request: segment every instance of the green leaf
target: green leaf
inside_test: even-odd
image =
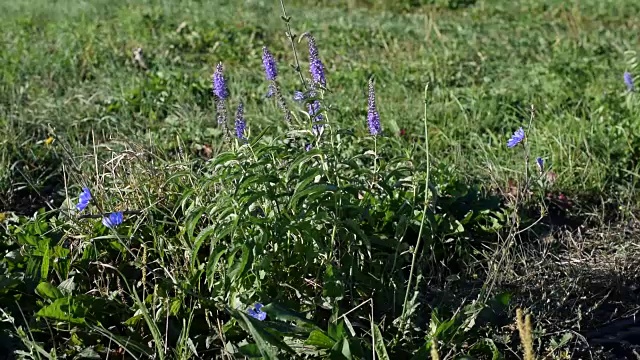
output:
[[[199,207],[194,210],[190,211],[189,215],[190,219],[187,223],[186,228],[189,239],[193,239],[193,234],[197,225],[200,221],[202,219],[202,215],[205,213],[206,209],[205,207]]]
[[[259,321],[249,317],[244,313],[234,310],[229,310],[232,316],[239,320],[240,325],[244,327],[252,336],[256,343],[263,357],[268,360],[273,359],[278,359],[276,353],[271,345],[295,355],[296,353],[283,341],[266,331],[263,325]]]
[[[323,279],[323,296],[332,298],[341,299],[344,295],[344,285],[342,281],[334,274],[334,270],[332,265],[328,263]]]
[[[82,308],[81,305],[73,301],[73,298],[68,297],[56,299],[52,304],[42,307],[35,315],[54,320],[63,321],[75,324],[84,324],[86,323],[84,315],[85,315],[86,309]]]
[[[298,324],[302,323],[304,325],[308,327],[318,328],[313,322],[307,319],[300,314],[277,304],[278,303],[270,303],[262,308],[263,311],[267,313],[270,317],[272,319],[283,321],[290,321],[294,322]]]
[[[47,282],[41,282],[36,288],[36,293],[44,298],[46,298],[51,300],[55,300],[64,297],[63,293],[55,286]]]
[[[241,261],[236,263],[234,267],[229,272],[229,276],[233,282],[243,276],[248,269],[247,265],[253,257],[250,250],[247,246],[243,245],[242,248],[242,254]]]
[[[301,191],[296,192],[292,197],[289,204],[289,208],[295,213],[297,210],[298,202],[304,197],[312,197],[314,198],[327,192],[336,190],[336,186],[329,184],[313,184]]]
[[[208,285],[209,290],[213,289],[212,288],[215,283],[215,276],[217,271],[217,267],[220,257],[226,253],[227,248],[222,246],[217,248],[213,251],[214,256],[209,258],[207,265],[206,276],[206,281]]]
[[[372,324],[372,328],[374,339],[374,344],[373,344],[377,355],[380,360],[390,360],[389,356],[387,352],[381,332],[379,328],[376,324]]]
[[[256,344],[247,344],[239,347],[239,351],[241,354],[250,358],[260,358],[262,355],[259,348]]]
[[[226,153],[221,153],[217,155],[214,159],[211,160],[211,164],[213,167],[224,164],[229,165],[226,163],[238,161],[237,160],[237,156],[235,153],[231,152],[224,152]]]
[[[41,272],[41,279],[45,281],[48,277],[49,268],[50,260],[50,252],[49,241],[48,239],[40,242],[39,245],[41,246],[41,250],[43,251],[42,255]]]
[[[270,131],[272,127],[270,126],[264,126],[264,128],[261,132],[256,135],[251,136],[250,142],[252,147],[256,147],[257,144],[262,138],[266,133],[269,129]]]
[[[192,250],[192,259],[197,259],[198,252],[204,241],[210,238],[212,234],[214,234],[217,228],[215,225],[210,225],[204,229],[199,233],[195,239]],[[214,241],[217,240],[216,238]],[[214,245],[212,246],[215,246],[215,242]]]
[[[58,288],[64,295],[72,295],[72,294],[75,289],[76,285],[75,286],[74,276],[72,276],[62,282],[61,282]]]
[[[352,358],[351,352],[348,340],[345,337],[336,342],[330,351],[330,360],[351,360]]]
[[[328,335],[332,337],[333,339],[338,340],[342,339],[342,338],[346,337],[346,333],[344,329],[344,323],[341,319],[336,322],[329,322],[328,327]]]
[[[337,342],[320,330],[313,330],[310,334],[308,338],[305,342],[305,345],[316,346],[314,347],[325,349],[331,349],[335,344]]]

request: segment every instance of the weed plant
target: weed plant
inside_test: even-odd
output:
[[[149,34],[149,47],[126,43],[104,27],[108,23],[80,20],[102,39],[74,29],[62,33],[75,38],[69,56],[49,62],[44,48],[33,48],[22,63],[18,49],[29,47],[23,33],[0,56],[6,64],[0,119],[6,139],[30,139],[22,143],[5,140],[0,155],[1,226],[0,243],[0,343],[4,352],[18,358],[296,359],[301,358],[358,359],[537,358],[567,358],[578,342],[574,329],[556,327],[552,333],[532,322],[531,312],[544,311],[508,286],[533,267],[530,253],[546,248],[538,242],[561,221],[584,220],[584,213],[560,189],[591,205],[593,194],[608,194],[603,209],[617,208],[615,220],[631,218],[635,206],[637,103],[633,76],[637,55],[626,52],[626,71],[612,84],[626,87],[625,94],[599,93],[588,84],[559,93],[547,82],[538,81],[542,69],[524,63],[525,75],[505,68],[504,83],[528,80],[535,107],[498,85],[485,90],[471,84],[496,74],[465,76],[474,67],[466,59],[425,56],[425,64],[455,61],[460,68],[442,76],[433,71],[422,77],[395,61],[400,78],[393,78],[373,59],[347,79],[337,68],[351,67],[350,58],[373,55],[335,53],[329,31],[314,31],[322,24],[296,23],[282,0],[277,8],[256,4],[255,12],[280,10],[256,29],[245,28],[243,15],[206,32],[200,23],[174,22],[160,8],[118,4],[120,11],[140,11],[131,15]],[[472,91],[488,92],[493,103],[482,116],[510,113],[508,124],[490,119],[488,133],[478,131]],[[23,31],[37,40],[51,36],[46,14],[35,12],[12,31]],[[546,80],[578,82],[591,65],[567,64],[568,57],[551,64],[561,69]],[[394,40],[354,28],[352,41],[367,41],[380,52]],[[481,4],[437,1],[429,5],[445,13]],[[42,116],[58,106],[70,120],[52,125]],[[420,88],[422,106],[409,110],[417,100],[404,98],[403,88]],[[24,116],[15,115],[24,107],[38,101],[52,105]],[[566,125],[588,109],[591,124]],[[112,11],[105,2],[96,1],[86,12]],[[22,11],[20,4],[0,6],[11,14]],[[429,34],[442,34],[426,15]],[[603,125],[606,115],[619,119],[615,126]],[[282,39],[268,34],[276,27],[285,31]],[[28,77],[51,86],[29,87]],[[403,2],[394,12],[409,10],[414,2]],[[504,7],[496,5],[492,11],[507,17]],[[638,12],[637,6],[621,2],[619,6]],[[136,29],[133,23],[121,25],[130,34]],[[185,71],[166,71],[179,63]],[[367,2],[374,10],[386,3]],[[480,51],[474,61],[487,61]],[[96,92],[88,92],[91,83],[98,84]],[[207,77],[197,64],[206,63]],[[456,155],[472,151],[467,160]],[[557,124],[543,117],[563,119]],[[296,33],[298,25],[310,31]],[[130,74],[118,73],[124,65]]]

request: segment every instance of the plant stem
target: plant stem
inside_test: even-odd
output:
[[[404,327],[406,322],[406,315],[409,293],[411,290],[412,281],[419,247],[420,247],[425,221],[427,217],[426,214],[428,206],[429,188],[430,166],[428,134],[427,113],[428,90],[429,84],[427,83],[424,92],[424,123],[425,141],[426,163],[427,166],[426,171],[424,202],[421,223],[415,247],[413,251],[409,277],[404,299],[400,327],[400,332],[404,331]]]

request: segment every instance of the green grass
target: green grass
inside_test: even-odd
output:
[[[534,350],[540,358],[568,358],[578,353],[605,358],[618,349],[588,347],[592,333],[613,319],[630,314],[639,299],[629,286],[637,279],[637,180],[639,176],[640,98],[624,86],[623,72],[637,74],[640,3],[633,1],[497,1],[411,0],[285,1],[294,34],[313,33],[326,69],[328,86],[321,100],[328,126],[319,144],[313,139],[304,106],[290,99],[302,87],[278,1],[99,1],[17,1],[1,3],[0,82],[0,266],[1,342],[19,358],[104,358],[127,353],[130,358],[318,358],[392,358],[426,359],[435,340],[441,356],[520,357],[523,351],[514,326],[515,308],[524,308],[534,316]],[[218,125],[210,78],[217,62],[223,62],[231,96],[227,104],[232,119],[238,102],[244,102],[250,143],[226,142]],[[274,99],[267,98],[261,55],[267,45],[278,61],[280,88],[297,121],[288,126]],[[374,140],[367,132],[367,81],[373,76],[384,135]],[[112,230],[100,224],[102,214],[126,209],[125,224]],[[92,188],[93,201],[82,215],[72,211],[82,186]],[[528,132],[526,147],[506,148],[508,138],[521,125]],[[266,304],[267,322],[252,320],[245,311],[257,301]],[[307,41],[295,39],[303,76],[308,77]],[[144,50],[147,69],[138,67],[131,54],[137,46]],[[533,162],[538,155],[545,160],[546,172],[540,176]],[[556,174],[555,181],[546,181],[549,170]],[[312,152],[302,149],[314,141]]]

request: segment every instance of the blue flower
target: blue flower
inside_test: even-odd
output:
[[[121,212],[115,212],[111,213],[107,216],[102,218],[102,224],[107,227],[110,228],[114,228],[119,225],[123,222],[123,213]]]
[[[267,98],[271,98],[275,93],[276,95],[276,90],[274,84],[275,83],[270,83],[268,87],[268,88],[267,92],[265,96]]]
[[[536,159],[536,163],[540,172],[543,172],[544,170],[544,161],[541,157],[537,157]]]
[[[633,77],[630,72],[625,72],[623,76],[625,84],[626,84],[628,90],[631,91],[635,91],[635,89]]]
[[[84,187],[79,197],[79,200],[76,206],[76,210],[79,211],[83,211],[88,205],[92,197],[91,194],[90,189],[86,187]]]
[[[307,103],[308,114],[312,120],[313,125],[312,127],[312,131],[315,136],[320,136],[324,129],[324,126],[321,124],[315,124],[315,123],[323,121],[324,118],[320,111],[321,105],[319,100],[313,100]],[[312,98],[316,96],[315,91],[311,91],[308,96]]]
[[[246,126],[246,123],[244,119],[244,109],[243,104],[241,101],[237,108],[235,124],[236,131],[236,135],[239,140],[243,140],[245,139],[244,135]]]
[[[264,321],[267,315],[267,314],[260,309],[264,306],[260,303],[256,303],[253,309],[248,309],[248,314],[252,317],[260,321]]]
[[[305,147],[305,151],[307,152],[310,151],[313,147],[313,145],[309,143],[309,145],[308,143]]]
[[[314,84],[319,84],[326,87],[326,81],[323,63],[322,62],[319,57],[318,49],[315,40],[315,38],[311,35],[307,33],[303,36],[306,36],[308,40],[309,54],[309,63],[310,71]]]
[[[213,92],[219,99],[224,100],[229,96],[229,92],[227,88],[225,79],[223,73],[223,67],[222,63],[218,63],[215,71],[212,77],[213,88]]]
[[[293,100],[296,101],[303,101],[305,98],[305,94],[301,91],[295,91],[293,96]]]
[[[381,126],[375,100],[375,92],[373,79],[371,78],[369,81],[368,107],[367,121],[369,129],[370,135],[376,136],[381,133]]]
[[[266,76],[267,80],[272,81],[276,80],[277,74],[277,69],[275,60],[273,56],[266,47],[263,47],[263,56],[262,58]]]
[[[507,143],[508,148],[512,148],[514,147],[523,141],[525,137],[525,133],[522,127],[521,126],[518,130],[517,129]]]

